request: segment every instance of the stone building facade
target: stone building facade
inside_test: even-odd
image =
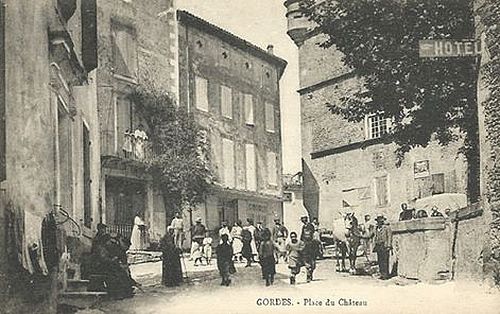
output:
[[[136,113],[135,106],[128,97],[136,86],[159,88],[177,97],[177,41],[174,5],[172,0],[152,0],[150,1],[98,1],[97,11],[99,59],[99,66],[97,70],[97,95],[100,129],[101,167],[101,208],[99,220],[105,223],[110,230],[118,231],[126,236],[130,236],[136,214],[141,213],[146,224],[151,240],[158,240],[164,234],[166,226],[165,206],[161,195],[153,185],[153,179],[145,170],[143,161],[152,151],[147,139],[136,141],[134,135],[141,134],[142,118]],[[143,135],[148,133],[147,126],[143,125]]]
[[[39,311],[55,312],[55,302],[60,276],[66,269],[57,264],[64,250],[71,254],[77,251],[90,240],[97,216],[100,172],[99,161],[99,127],[95,122],[97,116],[95,70],[97,62],[96,54],[95,1],[67,1],[47,0],[41,1],[5,0],[0,2],[1,75],[0,126],[0,232],[1,263],[0,280],[4,297],[11,298],[8,303],[2,302],[9,313],[13,304],[16,312],[34,312],[33,306]],[[18,295],[24,295],[25,299],[20,299],[23,307],[15,303]],[[58,222],[57,229],[53,223]]]
[[[324,35],[313,32],[310,22],[300,12],[300,0],[289,0],[284,3],[287,8],[288,33],[299,48],[299,62],[302,141],[302,157],[304,181],[304,204],[311,216],[318,217],[325,226],[334,219],[339,218],[339,212],[353,211],[359,217],[365,214],[383,214],[391,220],[396,220],[400,210],[400,204],[440,193],[466,193],[467,177],[467,169],[465,160],[458,152],[461,143],[457,142],[446,147],[442,147],[434,143],[425,148],[417,148],[408,153],[400,167],[396,167],[396,147],[387,136],[390,130],[390,121],[377,115],[367,116],[362,123],[352,123],[328,111],[327,103],[340,103],[342,97],[363,88],[362,78],[356,75],[355,71],[345,66],[342,61],[342,53],[333,47],[325,49],[318,46],[326,39]]]
[[[260,221],[269,226],[274,217],[282,218],[281,207],[282,183],[281,184],[282,162],[279,89],[279,82],[286,65],[285,61],[273,55],[271,46],[266,51],[204,20],[184,11],[178,11],[179,57],[179,95],[180,105],[188,108],[207,133],[212,149],[212,163],[217,180],[205,202],[191,213],[191,219],[201,216],[208,229],[216,231],[222,221],[226,221],[231,225],[239,219],[245,222],[246,218],[253,218],[256,222]]]

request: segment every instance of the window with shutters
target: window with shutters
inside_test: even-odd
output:
[[[389,205],[389,198],[388,181],[388,177],[386,176],[381,176],[383,177],[379,177],[375,178],[375,189],[376,201],[376,205],[380,207],[384,207]]]
[[[91,186],[90,163],[90,144],[91,146],[90,137],[90,133],[88,127],[83,123],[83,134],[82,138],[83,152],[83,185],[84,207],[84,226],[90,228],[92,220],[91,215]]]
[[[275,117],[274,106],[272,103],[266,102],[265,105],[265,119],[266,131],[271,132],[275,132]]]
[[[222,148],[223,154],[222,158],[223,174],[223,182],[226,187],[234,188],[236,184],[235,169],[235,159],[234,142],[231,140],[223,138],[222,141]]]
[[[137,76],[138,61],[137,54],[137,46],[136,33],[135,29],[129,26],[126,26],[116,22],[112,22],[113,57],[114,73],[125,77],[135,79]]]
[[[432,195],[445,193],[445,177],[443,173],[438,173],[440,174],[432,174]]]
[[[133,127],[133,102],[124,94],[118,94],[116,100],[116,131],[115,135],[116,147],[117,148],[116,152],[119,153],[125,145],[125,136],[134,132]]]
[[[2,5],[0,5],[0,182],[6,179],[6,131],[5,127],[6,119],[5,86],[5,52],[4,48],[5,32],[5,7]]]
[[[232,89],[226,86],[222,85],[221,88],[221,112],[224,117],[232,119],[233,117],[232,95]]]
[[[64,209],[70,213],[72,213],[73,209],[73,152],[72,150],[73,144],[72,120],[68,114],[66,105],[58,98],[57,134],[57,143],[56,152],[58,179],[59,203],[62,207]]]
[[[245,124],[253,126],[255,124],[254,119],[254,100],[252,95],[250,94],[244,94],[244,98],[243,96],[244,102]]]
[[[272,152],[268,152],[267,155],[267,163],[268,183],[269,185],[276,186],[278,185],[277,162],[277,157],[276,153]]]
[[[257,189],[257,177],[256,160],[256,156],[255,145],[253,144],[246,144],[245,147],[246,172],[246,184],[247,190],[254,191],[258,190]]]
[[[209,110],[208,99],[208,81],[204,78],[197,76],[195,76],[195,98],[196,108],[202,111],[208,112]]]

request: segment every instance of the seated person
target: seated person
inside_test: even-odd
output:
[[[444,217],[444,215],[440,212],[436,206],[433,206],[431,210],[431,212],[430,216],[433,217]]]
[[[428,216],[427,212],[423,209],[419,210],[418,209],[416,216],[417,219],[423,218],[427,218]]]
[[[402,203],[401,206],[401,210],[399,217],[399,221],[411,220],[411,219],[415,218],[415,217],[414,213],[415,209],[410,209],[406,203]]]

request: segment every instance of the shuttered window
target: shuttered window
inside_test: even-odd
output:
[[[255,124],[254,119],[254,103],[253,96],[250,94],[244,94],[244,105],[245,119],[245,123],[248,125],[253,125]]]
[[[226,187],[234,188],[236,184],[235,171],[235,165],[234,142],[228,139],[223,139],[222,141],[223,159],[222,157],[223,169],[223,182]]]
[[[132,126],[133,116],[133,104],[131,100],[124,94],[117,95],[116,104],[116,133],[117,153],[121,150],[124,144],[126,132],[133,132]]]
[[[269,185],[276,186],[278,185],[277,164],[277,157],[276,153],[272,152],[268,152],[267,155],[267,163],[268,183]]]
[[[445,177],[443,173],[439,173],[441,174],[432,174],[432,195],[445,193]]]
[[[387,176],[381,176],[383,177],[379,177],[375,178],[375,186],[376,196],[377,206],[382,207],[387,206],[389,203],[388,178]]]
[[[91,204],[91,187],[90,164],[90,144],[91,146],[90,138],[90,134],[89,130],[85,124],[83,124],[82,140],[83,152],[83,180],[84,212],[84,225],[90,229],[92,221]]]
[[[265,105],[265,119],[266,131],[271,132],[275,132],[275,117],[274,106],[272,103],[266,102]]]
[[[137,74],[137,45],[135,31],[136,30],[131,27],[119,24],[114,22],[112,25],[113,54],[114,73],[131,78],[136,78]]]
[[[253,144],[246,144],[245,147],[246,170],[246,184],[247,190],[254,191],[258,190],[257,189],[257,179],[256,158],[255,145]]]
[[[233,117],[232,95],[232,89],[228,87],[223,85],[221,87],[221,112],[223,116],[232,119]]]
[[[202,77],[196,76],[195,79],[195,96],[196,108],[202,111],[208,112],[209,111],[208,100],[208,81]]]

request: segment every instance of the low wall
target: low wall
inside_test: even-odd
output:
[[[397,261],[398,275],[405,278],[418,279],[424,281],[429,281],[447,279],[451,279],[452,275],[452,254],[454,231],[452,220],[439,217],[429,217],[420,219],[391,223],[391,227],[393,234],[393,244],[394,254]]]
[[[454,219],[456,224],[455,264],[455,274],[454,279],[461,280],[476,280],[483,279],[483,261],[482,257],[483,241],[487,236],[488,228],[487,222],[484,215],[482,215],[482,209],[472,207],[459,211]]]

